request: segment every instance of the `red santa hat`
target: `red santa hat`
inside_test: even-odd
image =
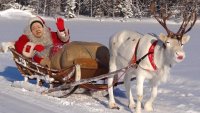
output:
[[[30,28],[31,30],[32,25],[36,22],[40,23],[43,27],[45,25],[45,21],[39,16],[34,16],[36,17],[32,17],[29,21]]]

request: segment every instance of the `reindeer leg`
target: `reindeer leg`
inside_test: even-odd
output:
[[[108,85],[109,89],[108,87],[109,99],[109,108],[114,109],[119,109],[119,108],[116,103],[114,98],[113,89],[113,79],[115,78],[111,77],[113,78],[108,78]]]
[[[136,113],[141,113],[141,107],[143,96],[143,85],[145,78],[143,75],[137,75],[137,87],[136,85],[137,95],[138,96],[137,100]]]
[[[152,85],[151,94],[151,95],[150,99],[146,102],[144,107],[146,111],[153,111],[153,105],[152,107],[153,102],[157,96],[157,87],[159,86],[155,85],[153,87]]]
[[[129,103],[128,107],[131,109],[134,109],[135,107],[135,103],[132,95],[131,88],[131,75],[127,74],[126,76],[125,74],[124,80],[124,84],[126,89],[127,95],[129,99]]]
[[[119,108],[116,104],[114,97],[113,90],[113,81],[114,77],[110,77],[109,79],[108,77],[108,86],[109,100],[109,108],[114,109],[119,109]],[[111,56],[110,62],[109,66],[110,64],[110,72],[117,70],[116,69],[116,65],[114,60],[116,60],[112,57]]]

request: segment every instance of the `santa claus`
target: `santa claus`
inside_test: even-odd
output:
[[[57,32],[53,32],[46,26],[44,21],[41,17],[37,16],[32,18],[31,18],[24,32],[15,43],[15,48],[17,52],[25,56],[25,57],[32,58],[32,60],[40,64],[45,66],[45,65],[49,66],[50,65],[49,56],[50,56],[58,51],[65,43],[69,43],[70,38],[68,29],[64,27],[64,20],[61,18],[57,18],[56,27],[57,25],[58,30]]]

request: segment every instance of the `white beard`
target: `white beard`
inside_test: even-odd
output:
[[[32,33],[30,29],[31,28],[25,29],[24,33],[28,38],[30,41],[36,44],[42,44],[44,46],[49,46],[53,44],[51,36],[51,32],[48,27],[47,28],[44,24],[44,33],[42,37],[38,38],[35,37]]]
[[[42,37],[38,38],[33,35],[31,31],[29,26],[28,25],[26,29],[25,27],[24,33],[30,41],[36,44],[40,44],[46,47],[45,48],[42,52],[40,52],[36,54],[42,57],[48,57],[49,55],[50,50],[53,45],[51,34],[51,32],[49,28],[44,25],[44,33]]]

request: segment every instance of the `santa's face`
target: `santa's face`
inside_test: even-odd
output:
[[[31,27],[32,34],[37,38],[41,38],[44,33],[44,29],[42,25],[40,23],[37,22],[33,23],[33,25]]]

